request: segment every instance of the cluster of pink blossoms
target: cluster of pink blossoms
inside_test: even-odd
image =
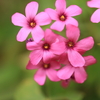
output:
[[[78,27],[78,23],[76,19],[73,18],[73,16],[79,15],[82,13],[82,9],[76,5],[72,5],[66,8],[66,0],[56,0],[55,5],[56,9],[55,10],[50,8],[45,9],[45,11],[37,14],[38,8],[38,3],[34,1],[28,3],[25,9],[25,17],[23,14],[17,13],[13,14],[11,19],[13,24],[17,26],[21,26],[22,27],[18,33],[17,36],[17,41],[24,42],[27,38],[26,46],[27,49],[31,51],[30,55],[29,56],[29,61],[26,67],[26,68],[30,70],[37,69],[37,71],[34,76],[34,80],[40,85],[44,85],[46,79],[46,75],[51,81],[62,81],[63,85],[68,83],[71,79],[75,80],[78,83],[83,83],[87,78],[86,67],[95,63],[96,63],[96,59],[92,56],[91,55],[83,57],[84,53],[92,48],[94,44],[94,40],[91,36],[78,41],[80,35],[80,31]],[[53,30],[55,30],[61,32],[65,27],[66,29],[66,38],[53,32]],[[54,19],[54,23],[48,29],[44,30],[39,26],[49,25],[52,21]],[[32,36],[32,38],[27,39],[30,32]]]

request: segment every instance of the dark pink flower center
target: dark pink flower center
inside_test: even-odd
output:
[[[47,43],[46,42],[43,46],[44,51],[45,50],[49,50],[50,49],[50,45]]]
[[[44,69],[46,69],[50,68],[50,64],[48,64],[44,63],[43,66]]]
[[[68,42],[67,43],[67,47],[71,47],[70,48],[74,47],[74,42],[70,41]]]
[[[59,17],[59,18],[61,21],[65,21],[67,17],[65,14],[61,14]]]
[[[36,21],[34,19],[30,19],[28,22],[28,26],[31,28],[34,28],[36,25]]]

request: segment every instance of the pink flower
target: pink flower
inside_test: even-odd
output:
[[[50,29],[46,29],[44,33],[44,41],[41,40],[40,42],[36,43],[35,41],[31,42],[28,42],[26,46],[28,50],[32,50],[32,52],[31,52],[29,57],[31,62],[33,65],[37,65],[42,58],[43,58],[43,60],[45,63],[49,61],[49,60],[54,58],[54,56],[55,58],[57,54],[58,55],[62,54],[65,50],[65,46],[64,42],[59,42],[57,38],[57,35],[53,33]]]
[[[92,21],[90,22],[96,23],[100,22],[100,0],[90,0],[92,1],[88,1],[87,4],[89,7],[94,8],[98,8],[92,15],[90,20]]]
[[[85,63],[84,67],[79,67],[81,66],[75,67],[71,65],[71,64],[67,62],[65,66],[57,72],[58,77],[63,80],[69,80],[71,78],[72,78],[78,83],[83,83],[87,78],[87,74],[85,70],[85,67],[93,64],[96,63],[96,59],[92,56],[86,56],[85,58],[84,56]],[[65,56],[64,55],[64,57],[65,57]],[[68,81],[68,82],[69,82],[70,81]]]
[[[58,31],[62,31],[63,30],[65,25],[70,24],[78,26],[78,24],[77,20],[76,20],[73,18],[71,17],[74,16],[81,14],[82,12],[81,8],[76,5],[73,5],[69,6],[66,10],[66,0],[56,0],[55,5],[56,6],[56,10],[50,9],[52,8],[47,8],[45,11],[48,13],[52,20],[56,20],[51,26],[50,28]]]
[[[65,42],[66,47],[66,51],[68,54],[68,58],[71,64],[76,67],[80,66],[80,67],[84,66],[85,62],[85,61],[81,54],[82,53],[86,51],[91,49],[93,47],[94,43],[94,41],[92,37],[91,36],[83,39],[78,42],[76,41],[78,40],[80,35],[80,31],[78,27],[76,26],[71,25],[67,25],[67,28],[66,35],[68,38]]]
[[[21,26],[22,27],[18,33],[17,36],[17,40],[21,42],[25,40],[31,31],[32,35],[32,36],[36,42],[40,41],[44,36],[44,33],[41,27],[40,26],[46,25],[50,23],[51,21],[51,20],[47,13],[45,12],[40,12],[40,13],[36,15],[36,14],[38,10],[38,3],[33,1],[33,2],[28,3],[25,9],[26,18],[23,14],[19,13],[17,13],[13,14],[11,19],[13,24],[17,26]]]
[[[32,65],[32,64],[29,60],[29,62],[26,68],[30,70],[34,69],[38,69],[38,70],[34,76],[34,80],[40,85],[44,85],[46,78],[47,75],[48,77],[51,81],[60,81],[60,79],[58,78],[56,69],[59,69],[60,68],[60,64],[56,61],[49,61],[49,63],[45,63],[42,61],[40,61],[40,63],[36,65]]]

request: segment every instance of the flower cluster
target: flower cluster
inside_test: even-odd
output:
[[[89,50],[93,47],[94,43],[93,37],[90,36],[81,40],[78,41],[78,40],[80,36],[80,31],[78,25],[78,21],[72,17],[78,15],[82,14],[82,9],[76,5],[72,5],[66,8],[66,0],[56,0],[55,5],[56,9],[55,10],[50,8],[45,9],[44,11],[37,14],[38,8],[38,3],[34,1],[31,2],[26,5],[25,12],[25,17],[23,14],[17,13],[13,14],[11,19],[13,24],[17,26],[21,26],[22,27],[18,33],[17,36],[17,41],[23,42],[23,41],[27,40],[26,45],[27,50],[30,50],[31,52],[29,56],[29,61],[26,67],[26,68],[30,70],[37,69],[37,71],[34,76],[34,80],[40,85],[44,85],[46,79],[46,75],[51,81],[60,81],[64,82],[62,84],[68,83],[71,79],[75,80],[78,83],[83,83],[87,78],[86,67],[95,63],[96,63],[96,59],[92,56],[91,55],[87,56],[83,56],[84,53]],[[60,32],[65,29],[64,28],[66,29],[66,37],[64,37],[53,32],[53,30],[57,30],[56,31]],[[52,25],[48,29],[44,30],[39,26],[49,25],[52,21],[53,20],[54,20]],[[27,38],[30,32],[32,36],[32,38],[27,39]],[[88,2],[89,6],[93,3]]]

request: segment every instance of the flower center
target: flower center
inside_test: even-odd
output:
[[[65,21],[66,20],[66,16],[63,14],[58,18],[62,21]]]
[[[43,68],[48,69],[50,66],[50,64],[45,64],[44,62]]]
[[[36,23],[35,22],[31,22],[29,23],[30,27],[34,28],[36,25]]]
[[[68,47],[73,47],[74,45],[74,43],[72,42],[68,42],[67,46],[68,44]]]
[[[43,45],[43,49],[48,50],[50,49],[50,45],[46,43]]]

